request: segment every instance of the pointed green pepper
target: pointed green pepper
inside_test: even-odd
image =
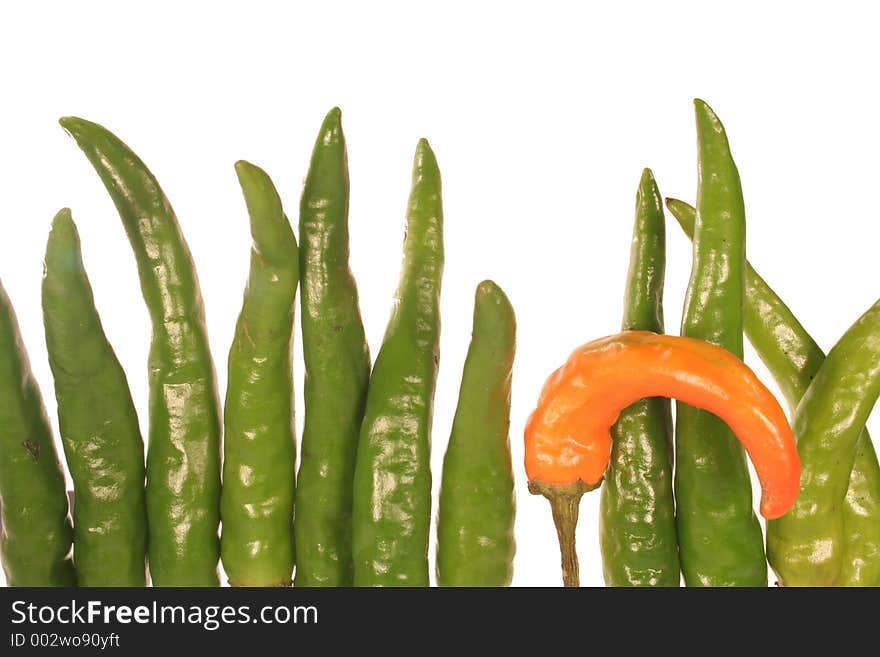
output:
[[[443,465],[438,516],[437,581],[440,586],[508,586],[513,576],[515,502],[509,438],[512,368],[514,359],[516,325],[514,311],[506,295],[493,281],[479,283],[475,295],[472,338],[463,370],[459,397]]]
[[[249,277],[228,360],[228,378],[224,416],[225,437],[221,510],[222,525],[221,546],[222,561],[230,583],[235,586],[289,586],[294,565],[295,440],[293,402],[292,357],[294,301],[299,275],[297,243],[273,183],[263,170],[241,160],[235,166],[249,212],[252,240]]]
[[[678,402],[676,408],[676,448],[675,489],[677,524],[682,571],[687,586],[767,586],[767,571],[761,527],[753,509],[751,482],[743,448],[723,421],[708,412]],[[695,103],[699,156],[696,228],[694,238],[692,271],[686,297],[681,329],[682,336],[702,339],[725,348],[739,358],[743,355],[743,310],[745,255],[745,213],[739,174],[730,152],[727,137],[721,122],[709,106],[699,99]]]
[[[78,234],[69,210],[63,209],[54,218],[45,253],[42,300],[47,349],[54,379],[61,438],[74,488],[74,562],[79,586],[144,586],[146,582],[147,522],[144,483],[145,475],[143,440],[125,374],[104,332],[94,301],[91,287],[83,265]]]
[[[300,203],[300,259],[303,356],[305,365],[304,393],[305,411],[301,461],[298,476],[299,497],[295,530],[298,554],[295,584],[299,586],[351,586],[353,582],[352,543],[353,480],[358,440],[366,399],[370,370],[370,357],[358,303],[357,285],[349,266],[349,234],[348,229],[349,183],[347,156],[339,108],[334,108],[327,114],[316,140]]]
[[[153,324],[149,358],[149,429],[146,494],[149,528],[149,566],[154,586],[214,586],[218,585],[221,420],[215,373],[206,332],[204,306],[194,265],[173,209],[152,173],[134,152],[106,128],[80,118],[66,117],[59,122],[74,138],[96,170],[118,210],[137,262],[142,293]]]
[[[609,586],[679,586],[681,580],[672,485],[673,437],[670,400],[663,398],[642,399],[623,411],[612,429],[612,447],[611,458],[600,493],[600,521],[599,532],[605,582]],[[651,171],[645,168],[639,185],[621,330],[646,330],[660,333],[664,332],[663,293],[665,270],[665,220],[661,197]]]
[[[441,181],[436,159],[427,141],[423,139],[418,144],[414,162],[401,276],[382,346],[371,375],[364,419],[360,433],[354,480],[353,529],[354,584],[358,586],[427,586],[429,582],[427,553],[431,511],[430,441],[434,395],[439,358],[440,314],[439,302],[444,259]]]

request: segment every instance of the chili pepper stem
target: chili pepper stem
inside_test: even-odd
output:
[[[532,479],[528,485],[530,493],[542,495],[548,499],[557,533],[560,548],[563,583],[564,587],[579,587],[579,567],[576,546],[576,529],[578,518],[580,501],[583,494],[598,487],[601,481],[594,485],[587,485],[581,480],[569,485],[547,484]]]

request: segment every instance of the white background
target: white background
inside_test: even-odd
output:
[[[443,171],[446,251],[441,364],[436,400],[432,459],[436,490],[470,332],[473,291],[479,281],[490,276],[506,290],[517,311],[519,328],[511,429],[518,502],[515,585],[555,585],[560,581],[557,549],[547,502],[526,493],[521,430],[546,376],[579,344],[619,329],[637,182],[643,166],[652,167],[663,194],[694,201],[696,181],[692,97],[709,101],[726,125],[746,196],[749,259],[826,349],[880,294],[877,259],[880,218],[877,203],[880,139],[876,23],[868,4],[836,2],[833,11],[812,3],[615,2],[588,9],[586,3],[314,3],[319,9],[292,8],[292,3],[154,2],[147,3],[81,2],[3,3],[0,27],[0,277],[13,301],[49,413],[56,413],[39,309],[41,262],[50,219],[60,207],[70,206],[81,233],[85,261],[108,335],[125,367],[146,436],[148,316],[140,296],[135,265],[119,219],[95,172],[56,120],[71,113],[102,123],[122,137],[150,165],[175,207],[200,275],[221,394],[225,389],[225,362],[247,272],[249,239],[246,213],[232,165],[240,157],[262,165],[274,178],[294,222],[312,144],[326,110],[340,105],[350,158],[352,267],[357,277],[371,352],[378,352],[397,279],[413,150],[419,137],[429,137]],[[690,245],[669,217],[666,328],[676,333],[690,267]],[[596,492],[584,499],[578,538],[583,585],[601,585]],[[302,424],[301,356],[297,347],[297,420]],[[746,360],[776,390],[753,351]]]

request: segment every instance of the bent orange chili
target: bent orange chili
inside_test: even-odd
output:
[[[624,408],[645,397],[671,397],[715,414],[728,424],[745,448],[756,469],[762,488],[761,512],[767,519],[778,518],[791,508],[799,490],[800,465],[794,439],[785,414],[773,395],[744,363],[727,350],[701,340],[642,331],[627,331],[585,344],[573,352],[566,363],[549,377],[543,388],[537,406],[527,422],[525,433],[525,463],[531,492],[545,495],[550,500],[563,554],[563,575],[566,585],[577,585],[577,561],[574,552],[574,525],[577,519],[577,505],[582,494],[599,486],[610,458],[611,442],[610,429]]]

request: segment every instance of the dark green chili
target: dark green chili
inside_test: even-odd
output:
[[[611,458],[600,494],[600,522],[599,531],[605,581],[607,586],[679,586],[680,574],[672,481],[672,423],[670,401],[665,398],[651,398],[642,400],[624,410],[612,430]],[[665,271],[665,221],[661,196],[650,170],[645,168],[639,185],[622,324],[622,330],[646,330],[661,334],[664,330],[663,311],[663,291]]]

